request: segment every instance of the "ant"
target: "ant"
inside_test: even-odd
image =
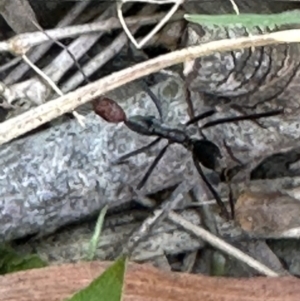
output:
[[[225,205],[216,191],[205,176],[200,163],[205,167],[216,172],[220,171],[219,160],[222,156],[219,148],[216,144],[209,140],[201,133],[204,138],[200,139],[191,138],[185,130],[189,126],[195,124],[201,120],[217,113],[217,109],[211,109],[192,118],[184,124],[184,129],[175,128],[169,127],[163,123],[162,111],[160,101],[146,84],[142,83],[144,87],[156,106],[159,114],[159,118],[152,116],[146,116],[138,115],[127,117],[123,109],[113,100],[105,98],[94,100],[93,104],[95,113],[107,121],[116,123],[123,122],[131,130],[142,135],[149,136],[157,136],[157,138],[146,146],[131,152],[117,159],[115,164],[119,164],[123,161],[133,156],[143,152],[157,144],[163,139],[167,139],[168,143],[159,153],[150,166],[136,188],[140,190],[145,184],[154,169],[163,156],[170,145],[176,143],[180,144],[190,151],[192,155],[193,161],[198,172],[212,194],[221,210],[221,214],[229,220],[229,215]],[[281,114],[285,111],[281,109],[266,112],[226,118],[222,118],[210,121],[201,126],[200,131],[206,128],[225,123],[269,117]],[[233,205],[231,205],[231,214],[233,219]]]

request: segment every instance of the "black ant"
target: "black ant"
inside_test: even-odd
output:
[[[212,194],[221,210],[221,214],[229,218],[228,212],[220,197],[206,177],[201,167],[200,163],[207,168],[216,172],[220,172],[218,159],[222,157],[219,147],[211,141],[205,138],[201,139],[195,139],[190,137],[184,129],[174,128],[169,127],[163,123],[162,111],[159,99],[154,94],[149,87],[144,84],[146,90],[152,99],[159,113],[159,119],[154,116],[146,116],[138,115],[127,117],[122,108],[114,101],[107,98],[103,98],[94,102],[94,109],[97,114],[109,122],[123,122],[131,130],[142,135],[149,136],[159,136],[149,144],[141,148],[131,152],[119,158],[114,164],[118,164],[127,159],[133,156],[143,152],[159,143],[161,139],[167,139],[168,143],[159,153],[139,183],[136,189],[141,189],[145,184],[150,175],[171,144],[177,143],[182,145],[192,153],[194,163],[199,174]],[[279,109],[263,113],[259,113],[235,117],[223,118],[208,122],[201,126],[200,130],[224,123],[256,119],[278,115],[283,113],[283,109]],[[194,117],[184,124],[185,128],[205,118],[217,113],[217,109],[211,109]],[[232,205],[231,210],[234,210]]]

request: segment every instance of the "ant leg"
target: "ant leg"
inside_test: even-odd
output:
[[[211,116],[217,112],[216,110],[212,109],[208,111],[207,111],[196,116],[192,118],[187,122],[186,121],[185,125],[188,126],[192,124],[196,123],[201,120],[207,117]]]
[[[226,169],[224,171],[224,177],[225,181],[227,184],[229,191],[229,193],[228,198],[230,207],[231,215],[231,219],[234,220],[235,216],[235,211],[234,200],[233,193],[230,181],[230,170]]]
[[[160,99],[158,99],[158,98],[152,91],[144,80],[141,81],[144,90],[147,92],[154,103],[156,107],[159,114],[160,120],[163,121],[163,117],[162,106]]]
[[[202,169],[195,155],[193,153],[193,160],[197,170],[202,179],[203,180],[210,191],[215,199],[218,205],[221,209],[221,214],[227,218],[225,219],[229,219],[229,215],[227,210],[226,207],[218,194],[208,180],[204,174]]]
[[[247,112],[246,114],[242,107],[236,104],[232,104],[234,105],[231,105],[231,107],[240,113],[244,115],[247,115]],[[256,125],[264,129],[266,129],[266,127],[261,124],[256,120],[252,120]]]
[[[145,151],[158,143],[161,139],[162,138],[158,138],[156,139],[147,145],[136,150],[128,153],[117,159],[113,164],[119,164],[123,161],[131,157],[141,153]]]
[[[251,120],[261,118],[274,116],[282,114],[285,111],[282,109],[278,109],[280,110],[275,110],[263,113],[250,114],[248,115],[231,117],[227,118],[222,118],[209,122],[208,122],[201,127],[202,129],[207,128],[220,124],[224,124],[224,123],[241,121],[246,120]]]
[[[148,169],[146,173],[138,185],[137,188],[139,190],[144,186],[147,180],[154,169],[163,156],[170,144],[169,142],[159,153],[151,165]]]
[[[195,116],[189,120],[189,121],[185,123],[185,126],[189,126],[207,117],[211,116],[216,113],[216,110],[212,109],[213,110],[210,110]],[[206,136],[203,134],[202,129],[203,128],[198,128],[199,132],[204,139],[206,139]]]
[[[228,183],[229,191],[229,201],[231,212],[231,218],[233,221],[235,217],[235,213],[234,202],[232,189],[230,183]]]

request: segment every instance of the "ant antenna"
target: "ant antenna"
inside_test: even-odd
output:
[[[61,42],[54,39],[36,22],[34,20],[30,19],[30,20],[37,28],[39,30],[45,34],[52,42],[59,46],[67,52],[70,56],[74,62],[79,71],[80,72],[87,83],[90,83],[89,79],[87,77],[83,71],[81,67],[75,57],[72,53],[68,48],[67,46],[66,46],[62,43]]]
[[[162,106],[160,99],[154,94],[145,81],[145,80],[142,79],[141,82],[142,85],[144,90],[145,90],[148,95],[149,93],[149,95],[154,103],[159,114],[160,120],[161,121],[163,121],[163,117]]]

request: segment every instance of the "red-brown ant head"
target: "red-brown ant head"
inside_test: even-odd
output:
[[[113,123],[125,122],[126,120],[126,115],[124,111],[114,100],[104,97],[103,98],[99,98],[94,100],[92,103],[93,103],[93,107],[96,114],[101,117],[108,122]]]

